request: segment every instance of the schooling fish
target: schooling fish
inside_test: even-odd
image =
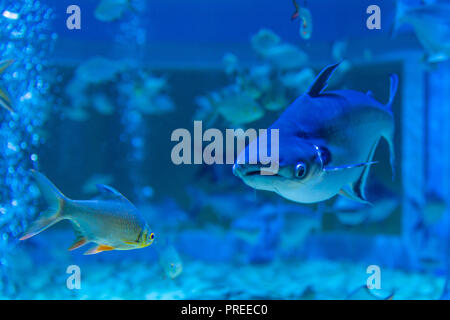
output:
[[[373,99],[370,95],[350,90],[323,92],[330,77],[339,64],[326,67],[319,75],[306,93],[295,100],[269,129],[266,135],[262,134],[241,152],[233,168],[233,173],[244,181],[249,186],[260,190],[273,191],[285,198],[300,203],[312,203],[324,201],[338,194],[367,204],[364,189],[370,166],[375,163],[372,159],[380,138],[385,138],[389,144],[392,170],[394,162],[394,147],[393,143],[394,121],[391,108],[398,85],[397,75],[391,75],[391,85],[389,102],[384,105]],[[278,149],[278,158],[272,161],[278,165],[262,165],[258,155],[274,149]],[[271,129],[278,129],[279,139],[272,143]]]
[[[15,112],[14,111],[12,107],[12,103],[8,95],[5,91],[0,88],[0,107],[2,107],[6,109],[11,112]],[[2,74],[5,70],[7,68],[15,61],[12,60],[3,60],[5,61],[0,61],[0,74]]]
[[[34,236],[60,221],[67,219],[72,223],[76,236],[76,240],[68,250],[73,250],[91,242],[97,243],[94,247],[89,250],[84,254],[95,254],[103,251],[116,250],[126,250],[143,248],[152,244],[155,236],[145,220],[132,203],[116,190],[111,187],[104,185],[97,185],[102,198],[93,200],[72,200],[63,195],[44,175],[32,169],[32,174],[41,193],[49,204],[49,209],[42,213],[39,218],[30,225],[20,240],[25,240]]]

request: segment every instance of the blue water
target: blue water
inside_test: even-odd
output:
[[[446,59],[432,63],[426,62],[427,52],[413,25],[405,23],[393,34],[398,5],[396,0],[377,1],[381,14],[381,29],[370,30],[366,27],[368,0],[297,0],[298,4],[311,12],[313,29],[309,39],[300,37],[300,19],[290,20],[295,9],[292,1],[249,0],[245,1],[101,0],[1,0],[0,5],[0,61],[15,60],[0,76],[0,89],[9,96],[14,113],[0,107],[0,299],[447,299],[448,260],[450,239],[450,62]],[[322,68],[344,60],[329,82],[329,89],[348,89],[372,93],[376,100],[385,103],[389,98],[389,73],[397,74],[401,83],[392,108],[395,125],[396,174],[392,179],[388,145],[383,140],[377,148],[367,182],[367,198],[374,206],[357,203],[337,195],[320,203],[304,204],[290,201],[275,193],[253,189],[233,174],[232,164],[175,164],[171,152],[177,143],[170,138],[176,129],[185,129],[194,136],[194,120],[203,120],[203,129],[267,129],[296,98],[305,92]],[[114,250],[91,255],[82,255],[92,245],[68,252],[75,238],[72,225],[65,220],[29,239],[20,242],[19,238],[48,205],[30,175],[30,168],[43,173],[69,198],[84,200],[100,197],[95,184],[105,184],[114,187],[134,204],[155,233],[156,241],[148,247],[128,251]],[[288,55],[259,53],[256,44],[263,42],[261,34],[277,39],[274,47],[291,49]],[[68,29],[66,7],[75,4],[81,9],[80,29]],[[238,98],[225,103],[233,95],[250,97],[259,110],[246,111],[248,106]],[[430,22],[442,21],[450,29],[450,17],[436,11]],[[171,261],[183,266],[175,275],[169,272]],[[409,0],[407,6],[420,5],[420,1]],[[210,110],[198,97],[207,98]],[[449,5],[446,0],[428,2]],[[375,288],[363,289],[371,283]],[[445,37],[440,43],[450,43]]]

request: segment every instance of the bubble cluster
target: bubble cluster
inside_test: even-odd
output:
[[[2,2],[0,21],[0,60],[14,59],[14,63],[0,76],[0,84],[11,96],[15,113],[9,113],[3,109],[0,113],[0,174],[3,186],[0,190],[0,258],[2,262],[0,266],[0,292],[7,290],[11,291],[14,286],[7,283],[8,252],[12,249],[18,237],[24,230],[27,221],[35,214],[35,204],[38,194],[31,186],[29,169],[37,166],[37,149],[45,140],[43,133],[43,124],[45,123],[50,105],[47,95],[49,89],[48,54],[52,49],[57,36],[50,31],[50,22],[53,18],[54,13],[52,9],[35,0],[25,0],[21,1],[7,0]]]
[[[131,107],[127,100],[127,95],[122,94],[119,98],[121,103],[124,107],[122,111],[122,122],[123,128],[120,139],[128,146],[127,158],[130,178],[134,187],[134,193],[137,202],[144,201],[148,194],[142,191],[150,187],[146,185],[142,178],[142,172],[145,156],[147,127],[141,111]],[[124,46],[129,50],[133,50],[133,58],[142,64],[145,41],[146,43],[146,31],[144,26],[145,16],[143,13],[147,4],[142,0],[136,0],[133,5],[137,9],[125,21],[121,22],[118,33],[115,38],[116,43],[120,46]],[[127,83],[135,80],[128,78],[130,74],[124,74],[121,82]]]

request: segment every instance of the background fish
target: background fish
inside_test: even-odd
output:
[[[126,11],[132,9],[130,2],[132,0],[101,0],[97,7],[95,11],[95,17],[99,20],[103,22],[108,22],[120,19]]]
[[[11,112],[14,112],[11,100],[6,92],[0,88],[0,106],[6,109]],[[4,61],[0,61],[0,75],[15,61],[11,60],[2,60]]]
[[[405,23],[413,26],[418,39],[425,49],[427,53],[425,58],[427,62],[440,62],[450,59],[450,3],[435,3],[412,7],[408,6],[404,2],[399,0],[397,2],[397,15],[394,27],[394,33],[398,29],[400,25]]]
[[[183,264],[179,254],[175,247],[167,240],[162,243],[158,242],[155,246],[159,256],[159,264],[163,271],[164,275],[172,280],[176,278],[182,273],[183,269]]]
[[[209,97],[201,97],[197,99],[197,103],[201,106],[201,110],[197,113],[196,118],[200,117],[200,119],[207,118],[209,124],[213,123],[218,115],[224,118],[229,123],[233,125],[240,125],[249,123],[260,119],[264,114],[264,110],[256,99],[254,92],[248,90],[242,89],[237,86],[229,86],[215,93],[211,93]]]
[[[61,220],[68,219],[74,227],[76,240],[68,250],[73,250],[91,242],[97,243],[89,250],[84,254],[95,254],[103,251],[116,250],[127,250],[141,248],[151,245],[154,240],[154,234],[150,229],[146,221],[130,201],[113,188],[103,185],[97,185],[102,195],[101,199],[95,200],[72,200],[66,197],[42,174],[33,170],[32,174],[36,181],[39,189],[49,205],[49,209],[42,213],[39,218],[30,225],[20,240],[25,240],[38,234]]]

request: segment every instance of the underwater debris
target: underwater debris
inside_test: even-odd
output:
[[[0,88],[0,107],[4,108],[10,112],[14,112],[11,100],[8,95],[4,90]],[[4,61],[0,61],[0,75],[15,61],[13,60],[2,60]]]
[[[49,208],[41,214],[39,218],[30,225],[19,240],[26,240],[38,234],[59,221],[67,219],[71,221],[77,238],[69,250],[73,250],[92,242],[97,244],[84,253],[87,255],[96,254],[104,251],[117,250],[129,250],[147,247],[153,243],[155,236],[142,216],[132,203],[116,190],[106,185],[96,185],[101,196],[97,199],[84,201],[72,200],[63,195],[43,174],[33,170],[32,174],[43,196],[49,204]]]
[[[130,0],[101,0],[95,10],[94,14],[97,19],[103,22],[107,22],[114,21],[119,19],[123,16],[126,11],[132,9],[131,7]]]
[[[426,52],[424,60],[429,63],[438,63],[450,59],[450,4],[443,2],[425,4],[418,6],[410,7],[402,1],[396,1],[397,6],[396,19],[393,29],[395,34],[400,25],[405,23],[413,26],[418,39],[424,48]]]
[[[384,138],[389,142],[392,170],[394,161],[393,135],[394,124],[391,108],[397,89],[398,79],[396,75],[391,76],[390,98],[387,104],[383,105],[366,94],[355,91],[332,91],[333,94],[321,94],[327,85],[328,80],[339,64],[325,68],[316,79],[306,94],[299,97],[279,118],[269,129],[279,129],[279,157],[280,167],[274,175],[259,175],[261,164],[249,164],[250,159],[258,159],[252,150],[258,153],[267,151],[254,146],[262,136],[252,142],[241,152],[233,168],[233,173],[252,188],[274,192],[289,200],[302,203],[311,203],[323,201],[339,194],[363,203],[367,203],[364,190],[366,180],[370,166],[374,164],[372,158],[380,138]],[[347,112],[353,112],[352,124],[348,123]],[[379,121],[372,121],[375,114]],[[329,106],[340,106],[335,110]],[[323,134],[332,131],[332,135]],[[246,153],[250,155],[246,160]]]

